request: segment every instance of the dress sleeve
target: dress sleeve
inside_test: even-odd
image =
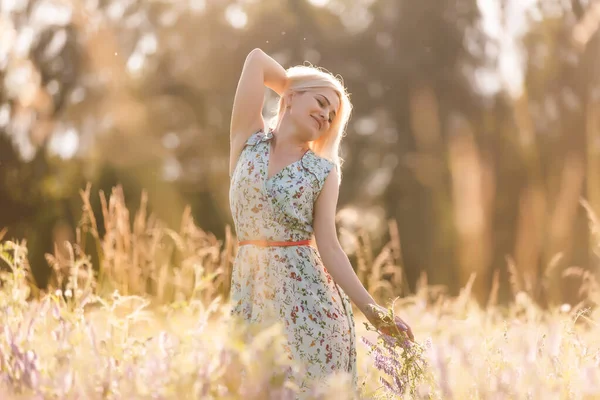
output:
[[[245,144],[247,146],[253,146],[265,139],[266,135],[264,131],[261,129],[251,135],[247,140]]]
[[[327,159],[320,157],[310,151],[307,155],[306,160],[303,160],[303,164],[304,168],[308,171],[313,178],[314,198],[316,199],[321,191],[324,185],[326,179],[331,171],[335,168],[335,164],[331,161]]]
[[[236,164],[233,170],[230,175],[230,180],[232,179],[244,157],[246,150],[249,146],[251,147],[265,140],[269,137],[269,133],[265,133],[262,129],[257,131],[250,135],[250,137],[246,140],[245,144],[240,153]]]

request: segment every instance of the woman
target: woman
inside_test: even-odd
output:
[[[372,306],[381,309],[361,284],[338,241],[335,222],[336,209],[341,178],[339,148],[351,111],[350,101],[343,85],[330,74],[314,67],[298,66],[286,70],[260,49],[253,49],[246,58],[235,95],[230,130],[230,205],[240,246],[233,268],[231,291],[232,313],[251,323],[262,323],[272,320],[282,321],[288,341],[286,348],[291,359],[300,363],[305,369],[298,385],[304,390],[333,372],[349,372],[356,388],[357,380],[354,318],[349,297],[370,322],[384,333],[382,319]],[[269,127],[262,117],[265,85],[280,95],[278,112]],[[394,323],[413,339],[412,332],[405,322],[398,317]],[[317,249],[310,245],[314,237]]]

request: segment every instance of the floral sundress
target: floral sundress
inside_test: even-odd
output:
[[[244,245],[239,247],[233,266],[230,297],[233,314],[250,323],[263,323],[270,319],[282,322],[287,336],[286,350],[292,360],[299,363],[304,370],[298,385],[304,393],[310,386],[323,380],[331,373],[346,372],[350,374],[355,389],[357,384],[356,347],[354,316],[349,298],[334,281],[324,266],[317,250],[312,246],[266,247]],[[334,166],[332,162],[308,150],[300,160],[288,165],[271,177],[267,177],[272,131],[261,131],[255,133],[248,139],[233,171],[230,184],[230,205],[238,240],[300,241],[313,239],[313,207],[328,175]]]

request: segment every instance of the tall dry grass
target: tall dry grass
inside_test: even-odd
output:
[[[91,205],[91,185],[81,192],[82,205],[82,218],[76,230],[75,244],[57,243],[54,255],[47,255],[47,259],[53,270],[52,288],[64,288],[67,284],[92,285],[96,293],[105,294],[117,291],[122,295],[148,295],[158,304],[198,299],[206,303],[218,297],[225,297],[229,290],[231,266],[236,249],[231,230],[227,226],[225,242],[220,241],[213,235],[204,231],[194,224],[189,206],[185,210],[178,230],[171,229],[148,213],[148,202],[146,193],[142,193],[140,206],[133,218],[126,206],[123,190],[120,186],[114,188],[108,199],[104,193],[100,192],[103,235]],[[84,253],[90,239],[99,260],[98,265],[94,267],[90,264],[90,257]]]
[[[229,318],[227,299],[229,272],[236,251],[234,237],[229,233],[224,243],[197,227],[187,210],[178,231],[171,230],[147,212],[147,199],[143,195],[140,211],[131,219],[121,188],[115,188],[108,199],[101,192],[103,235],[90,204],[91,187],[82,191],[83,216],[74,243],[58,244],[55,253],[47,257],[54,274],[50,290],[35,288],[28,263],[26,242],[6,240],[6,231],[0,232],[0,259],[5,268],[0,277],[0,390],[1,398],[120,399],[239,399],[290,398],[293,389],[286,386],[284,375],[292,368],[281,352],[282,335],[278,325],[250,331]],[[395,310],[410,323],[420,344],[427,342],[427,371],[434,379],[414,385],[414,398],[441,399],[600,399],[600,337],[598,304],[600,292],[594,273],[574,268],[563,271],[565,275],[581,281],[582,303],[541,308],[534,301],[533,285],[526,285],[515,269],[513,278],[514,302],[507,306],[497,305],[492,292],[488,306],[482,308],[473,296],[474,274],[456,298],[448,295],[444,288],[431,286],[423,274],[414,293],[408,291],[402,267],[400,239],[394,224],[390,224],[390,242],[380,254],[374,255],[367,236],[361,233],[355,235],[359,245],[357,268],[360,278],[383,304],[401,294]],[[358,355],[360,393],[349,393],[344,376],[331,377],[330,385],[313,392],[315,398],[395,398],[383,389],[378,378],[386,376],[359,340]],[[361,315],[357,315],[357,336],[374,343],[377,335],[366,329]],[[94,266],[85,250],[92,247],[99,253],[99,264]],[[590,212],[590,227],[599,232],[596,217]],[[493,292],[500,284],[496,277]]]

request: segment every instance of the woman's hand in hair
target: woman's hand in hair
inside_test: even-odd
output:
[[[238,142],[237,146],[241,146],[253,132],[264,128],[264,121],[262,115],[262,111],[264,103],[264,91],[265,85],[281,95],[287,84],[287,73],[283,67],[260,49],[256,48],[249,53],[245,60],[239,80],[234,99],[231,119],[230,134],[232,142]]]

